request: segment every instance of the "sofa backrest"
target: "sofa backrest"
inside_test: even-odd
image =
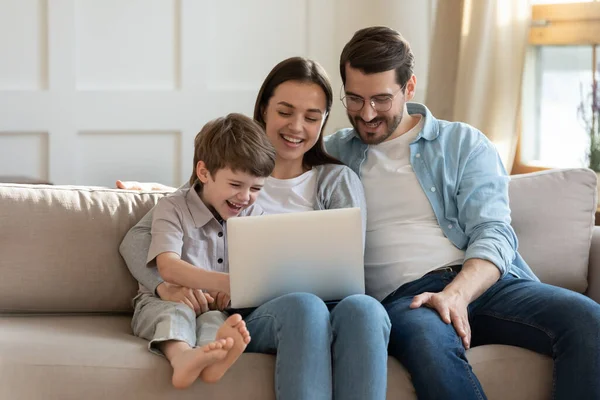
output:
[[[512,224],[519,240],[519,252],[536,274],[543,282],[563,287],[583,293],[587,288],[589,252],[597,205],[596,173],[588,169],[580,168],[576,169],[552,170],[529,174],[513,176],[509,187],[510,204],[512,213]]]
[[[137,283],[131,275],[118,251],[119,245],[126,233],[158,200],[163,195],[158,193],[138,193],[120,190],[84,187],[48,186],[4,184],[0,186],[0,312],[131,312],[131,301],[137,290]]]
[[[156,203],[163,193],[142,193],[102,188],[0,184],[0,312],[131,312],[131,299],[136,295],[137,286],[118,251],[119,245],[126,232]],[[588,259],[596,200],[596,174],[585,169],[551,171],[513,177],[509,190],[514,228],[519,239],[519,251],[538,276],[545,282],[584,292],[587,286]]]

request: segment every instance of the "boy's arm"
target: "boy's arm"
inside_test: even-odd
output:
[[[184,227],[184,217],[180,203],[182,198],[175,196],[162,198],[154,209],[151,232],[151,242],[147,257],[148,266],[156,266],[160,275],[164,281],[193,289],[208,289],[229,292],[229,274],[205,270],[189,263],[181,259],[183,247]]]
[[[152,209],[133,227],[129,230],[122,242],[119,249],[122,256],[129,270],[136,280],[155,294],[159,296],[159,288],[164,281],[159,274],[157,268],[147,268],[147,257],[151,242],[151,229],[154,209]]]
[[[133,227],[129,231],[126,235],[120,246],[120,252],[126,263],[129,270],[136,280],[145,287],[152,291],[155,295],[163,300],[175,302],[182,302],[188,305],[198,313],[207,311],[211,300],[206,297],[206,293],[202,296],[187,288],[179,285],[175,285],[164,281],[160,275],[157,268],[147,266],[147,258],[151,242],[151,231],[153,212],[153,208]]]
[[[179,254],[172,252],[163,252],[156,257],[156,261],[160,275],[167,282],[195,289],[209,290],[229,293],[230,288],[229,281],[229,274],[219,272],[209,271],[196,267],[180,258]]]

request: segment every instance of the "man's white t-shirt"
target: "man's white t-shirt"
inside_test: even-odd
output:
[[[458,249],[445,236],[438,223],[430,203],[422,189],[411,166],[409,144],[413,142],[424,126],[424,116],[414,128],[397,138],[375,145],[369,145],[367,158],[361,168],[361,179],[365,190],[367,205],[367,220],[365,260],[367,292],[381,300],[405,283],[418,279],[428,272],[444,266],[462,264],[464,259],[464,251]]]

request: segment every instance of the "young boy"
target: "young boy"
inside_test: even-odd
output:
[[[149,350],[164,354],[173,367],[172,384],[178,388],[187,388],[199,377],[208,383],[218,381],[245,349],[251,338],[239,313],[228,317],[222,311],[229,304],[229,280],[226,250],[226,220],[239,215],[257,215],[263,212],[253,205],[267,177],[271,174],[275,163],[275,151],[261,127],[251,119],[240,114],[230,114],[206,124],[195,139],[194,169],[189,184],[161,199],[153,210],[151,235],[152,239],[147,259],[149,267],[156,266],[162,278],[169,283],[190,288],[200,303],[211,302],[211,310],[196,317],[195,312],[187,304],[163,301],[152,293],[142,293],[136,301],[132,324],[135,334],[150,341]]]

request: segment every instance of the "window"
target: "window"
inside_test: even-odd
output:
[[[557,167],[574,167],[587,166],[587,148],[589,144],[589,135],[578,112],[578,107],[584,99],[588,99],[594,76],[598,79],[600,56],[600,11],[600,2],[586,2],[534,0],[529,41],[530,45],[527,53],[523,84],[521,136],[513,173],[526,172],[541,169]]]

